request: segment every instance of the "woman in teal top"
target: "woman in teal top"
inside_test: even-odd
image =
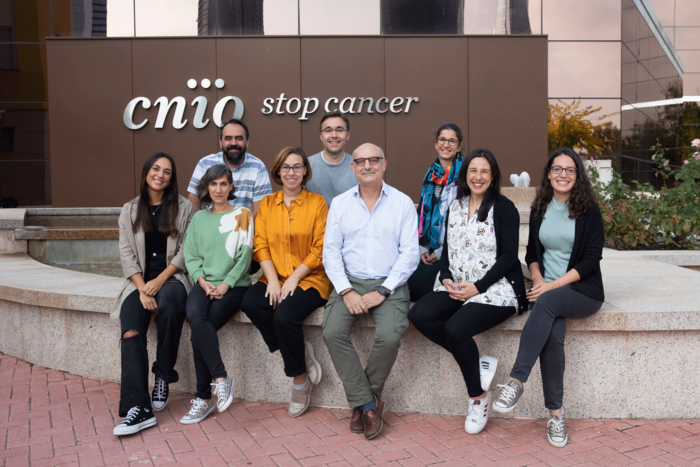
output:
[[[197,423],[205,419],[214,408],[211,390],[213,385],[219,412],[226,410],[232,401],[234,380],[227,375],[220,353],[217,331],[228,322],[239,309],[244,295],[252,283],[249,276],[254,235],[251,210],[230,205],[227,201],[235,198],[231,171],[225,165],[216,165],[208,169],[197,185],[197,195],[202,206],[211,205],[208,210],[200,210],[193,216],[185,243],[184,252],[186,268],[195,284],[187,299],[186,310],[190,327],[197,384],[197,390],[190,410],[180,421],[184,424]]]
[[[582,319],[592,316],[600,309],[604,300],[604,293],[600,264],[605,237],[602,218],[589,178],[579,156],[571,149],[561,148],[551,154],[545,167],[541,184],[531,207],[529,237],[525,259],[533,278],[533,286],[526,296],[534,306],[521,334],[518,354],[507,383],[499,386],[501,390],[499,397],[493,404],[493,410],[502,413],[512,412],[524,390],[524,386],[538,357],[540,362],[545,403],[550,412],[548,424],[548,442],[557,448],[567,445],[568,436],[564,426],[563,398],[565,361],[564,343],[567,319]]]

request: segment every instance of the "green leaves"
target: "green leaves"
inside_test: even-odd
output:
[[[597,193],[604,223],[606,239],[609,245],[621,250],[642,248],[698,249],[700,245],[700,160],[691,159],[676,170],[669,166],[669,161],[664,156],[665,151],[658,143],[650,148],[656,153],[651,158],[659,165],[655,168],[656,176],[664,177],[664,185],[659,191],[647,183],[633,182],[635,189],[623,182],[620,174],[614,171],[612,181],[604,187],[598,180],[597,173],[592,173],[594,188]],[[669,188],[665,181],[670,178],[674,181]]]

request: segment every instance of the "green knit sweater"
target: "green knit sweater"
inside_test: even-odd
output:
[[[190,224],[185,242],[184,251],[185,262],[189,275],[196,284],[200,276],[217,287],[223,282],[232,287],[242,286],[247,287],[251,285],[251,281],[249,277],[252,256],[254,232],[251,212],[246,208],[237,208],[232,211],[222,214],[211,213],[206,210],[201,210],[194,214]]]

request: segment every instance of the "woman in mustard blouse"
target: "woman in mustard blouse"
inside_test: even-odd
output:
[[[313,175],[307,156],[300,147],[286,147],[276,157],[271,170],[272,179],[284,189],[261,199],[255,223],[254,259],[259,262],[264,274],[245,294],[241,308],[260,331],[271,353],[280,350],[284,361],[286,375],[293,378],[292,396],[288,412],[291,417],[298,417],[308,408],[312,387],[320,382],[322,374],[321,366],[315,358],[311,343],[304,340],[302,325],[305,318],[317,308],[324,305],[329,297],[332,287],[322,264],[323,243],[328,209],[323,196],[310,192],[303,188]]]

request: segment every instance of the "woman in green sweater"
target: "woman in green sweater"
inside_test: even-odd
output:
[[[225,165],[217,165],[209,168],[199,182],[196,190],[201,206],[211,205],[209,209],[199,211],[193,216],[185,243],[184,252],[186,268],[195,284],[187,299],[186,310],[190,327],[197,384],[197,390],[190,410],[180,421],[184,424],[197,423],[205,419],[214,409],[211,387],[213,385],[219,412],[226,410],[232,401],[234,380],[227,375],[220,353],[217,331],[227,323],[239,309],[244,295],[252,283],[249,277],[254,235],[251,210],[230,205],[228,201],[235,198],[231,171]]]

